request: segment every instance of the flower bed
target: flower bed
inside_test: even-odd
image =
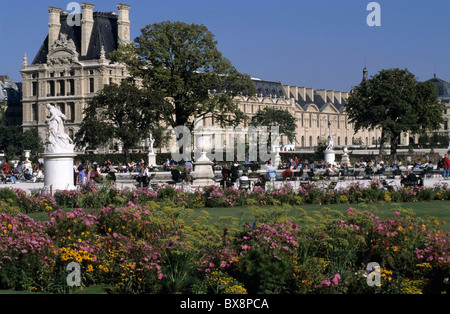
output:
[[[81,267],[81,286],[108,285],[112,293],[294,293],[298,294],[339,293],[444,293],[449,291],[450,263],[450,235],[440,230],[438,222],[430,218],[420,218],[406,211],[399,210],[393,218],[382,220],[371,213],[350,208],[345,214],[336,218],[326,217],[310,219],[313,223],[299,225],[300,221],[284,216],[276,209],[265,212],[262,207],[255,221],[239,226],[232,220],[222,220],[220,225],[206,223],[207,216],[193,216],[193,208],[209,206],[278,205],[283,209],[283,204],[322,204],[335,203],[446,200],[449,194],[448,186],[442,185],[431,188],[412,188],[396,191],[384,191],[374,182],[367,189],[355,183],[346,189],[325,192],[312,184],[304,186],[297,191],[288,186],[275,190],[256,189],[250,193],[233,189],[210,187],[190,193],[183,192],[169,186],[156,191],[107,189],[102,191],[93,186],[85,193],[61,191],[53,196],[30,196],[19,190],[0,190],[0,205],[9,211],[0,214],[0,289],[8,289],[66,293],[78,288],[67,285],[67,264],[74,262]],[[49,212],[49,221],[35,222],[25,214],[36,211]],[[374,268],[367,268],[372,262],[379,266],[380,285],[371,285],[368,280],[374,276]],[[96,214],[88,214],[83,208],[98,207]]]
[[[436,222],[419,219],[407,212],[398,212],[394,218],[382,220],[368,212],[349,209],[343,217],[325,219],[319,223],[301,227],[284,217],[272,222],[255,222],[223,229],[192,219],[190,210],[182,207],[164,206],[150,200],[146,205],[136,205],[130,202],[125,206],[106,206],[97,215],[87,214],[80,208],[69,212],[58,210],[50,212],[50,221],[37,223],[21,213],[0,215],[0,289],[31,290],[58,293],[67,293],[76,288],[67,286],[67,264],[74,262],[81,266],[81,283],[83,287],[108,284],[112,293],[270,293],[353,293],[441,293],[450,291],[448,280],[450,273],[450,235],[438,230]],[[380,286],[369,285],[367,279],[370,273],[365,266],[374,261],[380,266]]]

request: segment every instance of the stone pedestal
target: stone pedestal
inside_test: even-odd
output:
[[[324,159],[327,164],[333,164],[335,161],[335,151],[333,150],[325,150],[324,155]]]
[[[202,152],[202,156],[194,163],[195,167],[194,166],[195,171],[192,172],[192,176],[194,180],[193,179],[192,187],[196,188],[197,187],[202,187],[216,184],[214,180],[215,176],[213,169],[213,162],[208,159],[206,155],[206,152]]]
[[[151,166],[156,166],[156,154],[152,153],[149,153],[148,156],[148,165]]]
[[[347,166],[351,166],[350,159],[350,157],[346,154],[345,153],[342,157],[341,162],[342,165],[347,164]]]
[[[351,165],[350,158],[348,154],[348,149],[346,146],[343,150],[344,153],[341,159],[341,164],[343,165],[347,164],[348,167],[352,166]]]
[[[78,155],[75,153],[67,153],[49,154],[47,153],[42,155],[44,159],[44,185],[45,189],[53,194],[58,190],[75,190],[76,188],[74,184],[74,158]]]

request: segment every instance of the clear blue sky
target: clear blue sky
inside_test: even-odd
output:
[[[366,8],[370,0],[166,0],[93,0],[88,2],[96,5],[95,11],[117,11],[116,4],[122,2],[132,6],[130,13],[132,38],[139,36],[141,29],[146,25],[167,20],[203,24],[213,33],[224,56],[228,58],[239,71],[265,80],[280,81],[286,84],[310,87],[317,89],[329,89],[348,91],[361,80],[363,67],[367,66],[370,75],[387,68],[406,68],[422,80],[428,80],[435,73],[442,79],[450,81],[450,37],[448,32],[450,28],[450,0],[377,0],[381,7],[381,27],[369,27],[365,21],[369,13]],[[0,13],[1,38],[0,55],[0,74],[8,74],[16,83],[21,81],[20,70],[24,51],[31,62],[48,33],[48,6],[56,6],[65,9],[70,1],[52,0],[19,0],[15,1],[3,1]]]

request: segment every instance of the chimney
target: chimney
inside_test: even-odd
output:
[[[60,14],[61,16],[62,11],[61,9],[54,7],[48,7],[49,17],[49,25],[48,46],[48,50],[50,51],[51,46],[53,45],[56,40],[58,40],[61,27]]]
[[[83,10],[82,13],[82,18],[81,25],[82,23],[81,29],[82,27],[81,34],[81,56],[86,56],[88,51],[94,23],[93,14],[94,5],[87,3],[82,3],[81,6]]]
[[[131,6],[124,4],[118,4],[117,7],[119,11],[118,20],[118,40],[119,44],[125,44],[130,42],[130,26],[129,11],[131,7]]]

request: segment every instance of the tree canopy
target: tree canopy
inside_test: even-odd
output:
[[[296,133],[297,123],[295,118],[290,112],[286,110],[269,107],[265,107],[265,108],[258,110],[251,120],[251,125],[258,126],[266,126],[270,129],[271,126],[279,126],[279,134],[286,136],[290,143],[294,142],[296,137]]]
[[[438,99],[438,94],[435,86],[430,82],[423,82],[417,81],[414,75],[407,70],[394,68],[396,69],[383,70],[369,79],[363,81],[351,91],[345,109],[350,122],[354,124],[356,132],[362,129],[370,129],[381,128],[382,134],[380,150],[382,150],[384,142],[390,140],[391,155],[394,159],[397,153],[397,149],[402,132],[411,132],[417,135],[428,130],[437,130],[443,122],[443,115],[445,107]]]
[[[115,84],[105,85],[104,89],[95,96],[88,104],[84,111],[84,117],[80,129],[76,135],[75,142],[78,147],[100,147],[111,143],[113,139],[117,139],[121,141],[125,152],[137,146],[140,141],[148,138],[151,132],[157,132],[160,130],[158,109],[166,103],[161,96],[157,93],[148,89],[142,89],[138,87],[130,80],[123,80],[120,85]]]
[[[239,73],[217,48],[217,44],[212,33],[205,26],[180,22],[163,22],[146,26],[133,44],[124,45],[110,55],[112,61],[126,64],[131,76],[140,80],[143,88],[157,91],[170,101],[159,108],[161,116],[167,124],[172,127],[183,126],[193,128],[195,118],[202,118],[208,115],[213,114],[216,121],[221,125],[237,125],[243,122],[246,116],[239,108],[234,98],[238,95],[246,95],[250,96],[255,94],[255,86],[248,75]]]

